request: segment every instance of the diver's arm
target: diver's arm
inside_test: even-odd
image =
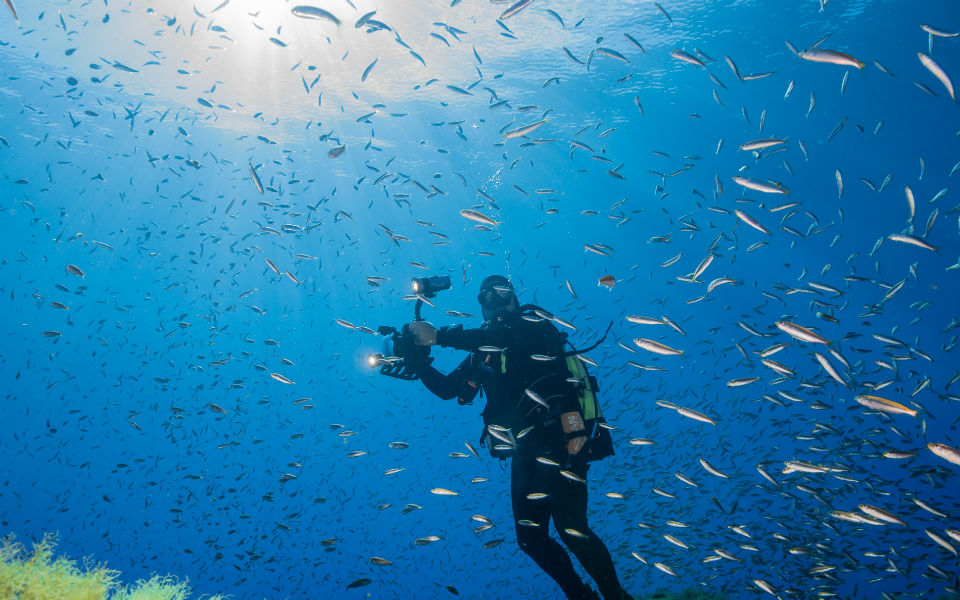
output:
[[[427,389],[442,399],[450,399],[457,396],[463,383],[469,375],[470,356],[468,357],[455,369],[449,374],[445,375],[427,363],[416,371]]]
[[[469,329],[464,329],[461,324],[455,327],[445,327],[438,329],[435,342],[442,347],[450,347],[460,350],[475,351],[481,346],[487,345],[494,346],[505,346],[504,332],[500,330],[483,328]]]

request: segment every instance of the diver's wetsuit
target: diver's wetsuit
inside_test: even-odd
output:
[[[609,551],[587,524],[587,485],[560,474],[562,468],[585,480],[589,466],[575,455],[568,460],[565,436],[556,415],[580,409],[577,389],[566,379],[571,376],[562,358],[547,359],[564,353],[564,339],[551,323],[517,313],[502,316],[478,329],[443,328],[438,331],[437,342],[441,346],[470,351],[471,355],[447,376],[426,363],[418,369],[419,377],[430,391],[444,399],[459,397],[463,403],[472,400],[478,386],[486,392],[487,400],[483,413],[484,423],[509,428],[514,435],[533,427],[517,440],[511,470],[511,498],[519,547],[560,585],[568,599],[586,598],[587,589],[576,573],[567,552],[547,533],[551,517],[561,538],[597,584],[605,600],[629,598],[621,588]],[[549,412],[525,394],[528,387],[552,406]],[[544,457],[560,463],[560,467],[538,462],[536,457]],[[548,494],[540,499],[530,499],[529,495],[537,492]]]

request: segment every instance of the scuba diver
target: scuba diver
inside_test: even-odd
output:
[[[604,600],[628,600],[633,597],[621,588],[610,553],[601,539],[587,526],[587,463],[614,453],[608,430],[598,425],[603,422],[595,400],[596,380],[588,375],[576,352],[565,352],[566,335],[559,332],[540,307],[519,304],[513,285],[505,276],[494,275],[483,280],[478,297],[485,323],[479,328],[445,327],[439,329],[422,319],[407,325],[415,343],[425,351],[412,367],[430,391],[444,400],[457,397],[461,405],[470,403],[481,389],[486,392],[486,404],[482,414],[485,426],[481,442],[497,459],[511,457],[511,500],[519,547],[558,583],[567,599],[595,599],[599,596],[577,576],[567,551],[547,533],[551,517],[563,543],[572,551],[597,585]],[[469,356],[447,376],[430,365],[429,346],[437,345],[471,352]],[[586,395],[589,406],[582,405]]]

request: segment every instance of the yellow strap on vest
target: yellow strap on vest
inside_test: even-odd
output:
[[[587,420],[594,419],[600,416],[597,403],[594,389],[593,389],[585,367],[579,356],[574,355],[566,356],[566,364],[572,376],[583,381],[583,388],[579,399],[584,419]]]

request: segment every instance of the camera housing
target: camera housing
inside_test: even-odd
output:
[[[430,347],[417,345],[408,323],[399,330],[390,326],[380,326],[377,331],[386,338],[384,352],[367,355],[367,365],[371,368],[380,368],[380,373],[394,378],[412,380],[418,378],[417,367],[430,363]],[[423,321],[420,313],[425,299],[433,298],[439,292],[452,288],[451,277],[440,275],[429,277],[411,279],[411,289],[417,298],[414,310],[416,321]]]

